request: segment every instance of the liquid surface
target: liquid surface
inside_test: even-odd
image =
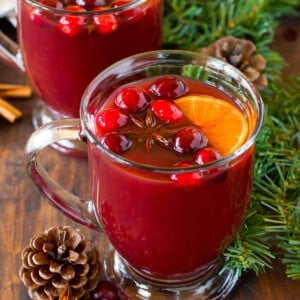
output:
[[[215,160],[230,154],[241,145],[247,138],[249,133],[247,120],[240,109],[235,105],[234,100],[226,94],[207,84],[201,83],[194,80],[177,76],[163,76],[129,84],[118,89],[112,93],[102,107],[96,112],[95,121],[95,134],[103,145],[110,150],[117,153],[134,162],[161,167],[171,167],[179,163],[196,163],[198,151],[203,148],[211,149],[215,154]]]

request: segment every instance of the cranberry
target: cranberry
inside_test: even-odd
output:
[[[125,135],[118,132],[113,132],[109,133],[105,133],[105,134],[101,136],[100,141],[101,144],[111,151],[115,152],[116,153],[121,153],[126,151],[130,148],[132,143],[131,142]]]
[[[159,78],[151,85],[150,89],[153,94],[158,97],[168,99],[172,99],[180,97],[184,95],[188,92],[188,89],[186,83],[182,80],[178,78],[171,76],[164,76]]]
[[[112,131],[118,128],[122,127],[126,125],[128,120],[128,115],[122,113],[119,109],[115,108],[108,108],[106,109],[101,111],[96,114],[96,123],[97,129],[101,132],[105,132]]]
[[[181,129],[174,135],[173,140],[173,149],[177,152],[184,154],[196,152],[198,150],[206,146],[207,144],[207,139],[206,137],[199,128],[195,127],[186,127]]]
[[[102,34],[107,34],[112,32],[116,30],[118,27],[119,26],[118,21],[115,15],[111,14],[98,14],[100,15],[95,15],[93,18],[97,31]],[[101,11],[105,10],[105,7],[98,7],[93,10],[94,11]]]
[[[201,165],[215,161],[221,158],[222,156],[217,150],[211,147],[206,147],[204,148],[199,150],[196,154],[194,160],[197,164]],[[207,180],[209,180],[215,183],[221,182],[225,179],[227,172],[227,168],[223,166],[221,167],[217,167],[209,169],[206,172],[206,176]]]
[[[196,154],[195,159],[194,159],[196,163],[201,165],[217,160],[221,158],[222,156],[217,150],[211,147],[206,147],[204,148],[199,150]]]
[[[105,300],[117,300],[118,298],[118,291],[116,287],[113,283],[106,281],[101,281],[98,285],[96,289],[92,292],[92,300],[100,299]]]
[[[59,23],[59,28],[65,33],[72,36],[78,34],[85,25],[87,25],[88,21],[87,17],[74,15],[65,15],[60,18]],[[71,5],[66,7],[66,9],[70,11],[82,12],[86,11],[83,7],[76,5]]]
[[[171,176],[171,180],[175,182],[176,182],[177,185],[181,187],[191,187],[197,185],[199,185],[202,181],[203,177],[201,173],[196,171],[189,171],[191,172],[186,171],[188,172],[172,174]],[[182,162],[177,164],[174,166],[181,168],[187,168],[193,166],[194,166],[194,164],[189,162]]]
[[[126,87],[128,88],[124,88],[117,93],[115,100],[115,104],[120,108],[126,111],[131,113],[135,113],[139,112],[143,110],[148,106],[150,102],[150,98],[140,89],[133,87]]]
[[[171,123],[180,120],[183,116],[183,112],[173,103],[169,101],[165,100],[154,100],[150,105],[150,107],[155,116],[161,121]]]

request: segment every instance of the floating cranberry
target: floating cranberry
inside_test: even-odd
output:
[[[199,150],[196,154],[194,160],[196,164],[202,165],[215,161],[216,161],[222,157],[222,155],[215,149],[211,147],[206,147],[204,148]],[[215,167],[208,169],[205,171],[205,175],[208,181],[216,183],[223,181],[226,177],[227,172],[227,168],[224,166],[220,166],[222,167]]]
[[[143,110],[149,105],[150,101],[150,97],[147,95],[140,89],[133,87],[126,87],[128,88],[124,88],[117,93],[115,100],[115,104],[120,108],[130,113],[135,113],[139,112]]]
[[[116,153],[121,153],[126,151],[130,148],[132,143],[131,142],[125,135],[118,132],[113,132],[109,133],[105,133],[105,134],[101,136],[100,141],[101,144],[111,151],[115,152]]]
[[[176,77],[170,76],[164,76],[159,78],[151,85],[150,90],[155,96],[162,98],[168,99],[172,99],[180,97],[184,95],[188,92],[188,89],[186,83],[182,80]]]
[[[117,300],[118,298],[118,291],[116,287],[113,283],[106,281],[101,281],[98,285],[96,289],[92,292],[92,300],[100,299],[103,300]]]
[[[115,130],[126,125],[128,120],[128,115],[127,115],[116,108],[107,108],[107,109],[100,111],[96,114],[96,126],[99,131],[102,132],[114,131]]]
[[[154,100],[150,105],[150,107],[155,116],[161,121],[169,123],[175,122],[179,120],[183,117],[183,112],[173,103],[169,101],[165,100]]]
[[[65,33],[69,35],[73,36],[79,33],[82,29],[88,22],[88,18],[83,16],[71,15],[65,15],[60,18],[59,23],[59,28]],[[66,7],[67,11],[84,12],[87,11],[82,7],[78,5],[71,5]]]
[[[207,145],[207,139],[206,137],[199,128],[195,127],[186,127],[181,129],[174,135],[173,140],[173,149],[177,152],[183,154],[193,153]]]
[[[171,180],[175,182],[178,186],[183,187],[191,187],[197,185],[199,185],[202,181],[203,177],[201,173],[196,171],[187,171],[183,173],[176,173],[171,175]],[[182,162],[175,165],[175,166],[179,168],[186,168],[190,167],[195,166],[193,163],[187,162]]]
[[[98,14],[100,15],[95,15],[93,18],[97,31],[102,34],[107,34],[112,32],[116,30],[118,27],[119,26],[118,21],[115,15],[111,14]],[[101,11],[105,10],[105,7],[98,7],[93,10],[94,11]]]
[[[222,156],[217,150],[211,147],[206,147],[204,148],[199,150],[196,154],[194,159],[197,164],[201,165],[215,161],[221,158]]]

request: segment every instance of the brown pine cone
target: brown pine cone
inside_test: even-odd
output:
[[[266,66],[266,62],[264,57],[259,54],[254,54],[256,50],[254,43],[249,40],[244,39],[240,39],[230,36],[226,36],[216,41],[209,46],[205,48],[200,49],[200,52],[220,59],[229,63],[240,70],[242,72],[250,79],[257,88],[261,90],[268,85],[267,77],[263,72]]]
[[[56,227],[51,228],[44,233],[35,236],[30,240],[30,245],[24,248],[22,252],[22,267],[20,268],[19,275],[24,284],[28,287],[28,293],[32,299],[41,300],[47,299],[54,300],[69,299],[67,300],[89,299],[90,291],[96,288],[99,281],[100,266],[97,253],[91,240],[87,239],[78,229],[74,229],[68,226]]]

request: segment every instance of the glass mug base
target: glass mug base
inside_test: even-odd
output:
[[[53,121],[53,120],[57,120],[65,118],[65,117],[56,112],[52,110],[40,100],[32,112],[32,122],[35,129],[37,129],[44,125],[49,123]],[[58,142],[51,145],[52,148],[64,154],[79,158],[87,158],[87,154],[86,143],[78,140],[65,140]]]
[[[238,282],[239,276],[237,270],[231,269],[224,267],[224,259],[211,264],[205,271],[202,270],[197,274],[185,279],[173,281],[171,280],[161,280],[153,279],[140,273],[135,270],[110,246],[105,251],[103,262],[105,277],[116,284],[122,291],[127,296],[132,300],[141,299],[188,300],[212,300],[223,299],[229,295]]]

